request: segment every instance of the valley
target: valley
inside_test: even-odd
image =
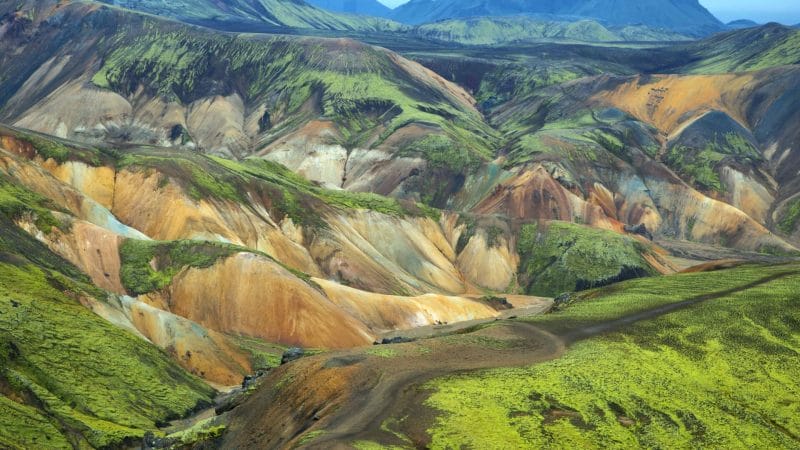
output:
[[[797,373],[800,227],[800,30],[779,24],[725,26],[694,0],[633,6],[624,2],[572,1],[533,11],[527,2],[459,2],[414,0],[392,11],[375,2],[252,0],[209,2],[27,0],[0,6],[0,447],[5,448],[600,448],[796,448],[800,434]]]

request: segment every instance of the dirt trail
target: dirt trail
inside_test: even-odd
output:
[[[411,436],[417,446],[423,445],[429,416],[422,405],[428,393],[419,388],[428,381],[436,377],[489,368],[523,366],[556,358],[564,352],[565,346],[561,339],[531,324],[523,322],[505,322],[496,326],[474,332],[458,338],[468,340],[471,336],[479,345],[462,345],[449,338],[418,342],[410,345],[432,348],[430,352],[407,357],[398,357],[382,361],[364,361],[367,370],[378,374],[375,384],[354,394],[326,427],[326,434],[305,448],[351,448],[350,442],[361,440],[372,440],[387,444],[406,444],[383,426],[386,420],[395,417],[406,417],[401,427],[403,434]],[[378,367],[369,367],[376,363],[390,366],[390,370],[382,370]],[[440,344],[446,348],[439,349]]]
[[[701,295],[678,302],[627,315],[609,322],[558,331],[556,335],[527,322],[503,320],[492,326],[462,330],[459,334],[432,338],[411,343],[387,346],[376,346],[372,351],[359,349],[322,355],[301,362],[294,368],[306,375],[305,384],[298,382],[294,394],[305,397],[299,401],[291,397],[292,392],[273,393],[244,406],[238,431],[244,432],[225,444],[236,444],[240,447],[256,445],[261,448],[352,448],[352,442],[363,440],[389,445],[413,446],[424,449],[429,443],[427,432],[437,412],[423,405],[430,393],[422,387],[433,378],[489,368],[526,366],[560,357],[570,343],[613,331],[707,301],[722,298],[735,292],[749,289],[797,273],[786,271],[728,290]],[[327,379],[339,380],[334,393],[328,392],[326,397],[316,397],[305,392],[318,389]],[[297,441],[308,431],[324,431],[308,444]],[[285,421],[287,411],[291,411],[291,420],[271,429],[269,424],[277,419]],[[276,411],[275,402],[284,402],[284,412]],[[398,436],[407,436],[411,443]]]

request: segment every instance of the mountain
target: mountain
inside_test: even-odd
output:
[[[658,44],[579,42],[674,33],[660,28],[527,16],[454,19],[420,27],[432,36],[367,28],[320,32],[359,18],[320,11],[299,1],[136,2],[150,13],[92,1],[23,0],[0,5],[0,449],[222,448],[514,448],[567,447],[792,448],[800,431],[800,416],[786,394],[800,391],[796,338],[800,330],[800,127],[799,31],[774,24],[722,33],[699,41]],[[396,51],[354,39],[391,45]]]
[[[284,28],[331,30],[386,31],[400,28],[399,24],[383,19],[336,13],[315,7],[301,0],[227,0],[223,2],[211,0],[183,0],[175,1],[153,0],[101,0],[102,2],[120,7],[219,29],[273,31]]]
[[[308,3],[317,7],[324,9],[343,13],[373,16],[380,17],[388,17],[392,10],[376,0],[307,0]]]
[[[596,19],[611,25],[635,25],[640,24],[657,28],[663,28],[678,32],[699,35],[705,35],[724,29],[723,24],[718,20],[695,0],[679,0],[667,2],[655,0],[642,1],[592,0],[547,1],[515,0],[488,1],[484,0],[457,1],[450,0],[413,0],[393,10],[392,18],[405,23],[418,24],[456,18],[491,16],[502,16],[518,14],[544,14],[588,18]]]
[[[800,63],[800,31],[777,23],[770,23],[763,26],[722,33],[715,35],[699,44],[695,43],[685,46],[700,60],[688,64],[681,70],[707,73],[712,72],[720,73],[755,70],[783,65],[792,65]]]
[[[489,17],[466,19],[452,19],[421,25],[414,28],[413,34],[427,38],[473,45],[488,45],[513,42],[530,41],[542,42],[547,41],[585,42],[662,41],[691,40],[688,37],[672,32],[636,25],[611,27],[607,28],[596,21],[584,19],[570,22],[545,20],[527,16],[511,16],[509,17]]]
[[[737,29],[750,28],[760,26],[757,22],[751,20],[743,19],[732,21],[726,24],[726,27],[730,29]]]
[[[271,154],[282,163],[306,166],[301,172],[328,185],[384,193],[421,190],[442,200],[457,186],[417,186],[430,170],[446,172],[449,168],[439,160],[426,169],[427,161],[438,157],[433,150],[460,152],[453,162],[459,168],[476,166],[490,157],[494,134],[474,105],[474,100],[462,89],[429,70],[390,51],[346,39],[321,39],[271,35],[239,36],[213,32],[123,11],[76,2],[53,9],[38,8],[25,17],[7,16],[8,31],[2,42],[5,81],[0,89],[3,120],[59,136],[93,142],[178,146],[231,157]],[[71,28],[47,27],[48,23],[67,20],[87,26],[82,34]],[[325,165],[301,161],[325,154]],[[27,48],[35,57],[13,53],[12,48]],[[49,38],[31,41],[33,35]],[[306,157],[294,152],[302,147]],[[100,60],[99,67],[86,70]]]
[[[773,144],[786,145],[794,140],[793,127],[778,128],[791,119],[791,111],[762,109],[745,121],[734,112],[766,94],[748,91],[737,97],[742,104],[722,111],[747,126],[732,138],[747,143],[741,156],[726,146],[713,161],[678,161],[676,156],[665,160],[671,143],[659,135],[676,129],[651,123],[652,118],[625,111],[615,132],[628,137],[618,145],[641,149],[649,158],[626,160],[608,140],[603,121],[584,121],[598,105],[586,100],[610,96],[614,83],[626,83],[634,69],[620,64],[628,60],[693,61],[717,65],[714,54],[702,55],[711,40],[670,50],[604,50],[591,47],[565,47],[584,52],[582,67],[563,67],[557,50],[531,54],[538,68],[522,67],[509,72],[504,65],[475,82],[483,113],[470,93],[422,66],[389,51],[348,40],[215,33],[113,9],[94,8],[83,2],[6,17],[3,55],[0,121],[92,144],[157,145],[238,159],[256,156],[279,163],[326,187],[376,193],[470,213],[507,216],[519,220],[565,220],[616,231],[644,223],[652,233],[710,243],[713,237],[691,226],[699,213],[688,207],[675,211],[679,196],[653,197],[670,191],[698,200],[710,197],[717,203],[704,209],[717,217],[708,225],[732,247],[753,252],[771,248],[792,252],[792,245],[768,234],[770,208],[779,197],[761,172],[771,170],[756,156]],[[560,84],[614,70],[623,78],[574,84],[577,101],[560,100],[560,108],[544,107],[563,94]],[[791,100],[794,71],[788,71],[778,84],[749,83],[784,103]],[[599,201],[630,178],[639,186],[660,183],[661,187],[614,193],[630,200],[621,211]],[[540,140],[566,148],[592,147],[584,154],[537,156]],[[714,90],[697,107],[702,113],[720,110],[719,102],[728,95]],[[780,53],[792,35],[763,27]],[[614,172],[597,170],[594,158],[623,158]],[[80,33],[50,26],[58,20],[85,24]],[[739,189],[758,191],[758,201],[743,202]],[[466,60],[450,71],[478,76]],[[714,38],[752,40],[751,30]],[[762,61],[759,69],[788,63],[781,58]],[[716,137],[713,129],[699,132],[710,145]],[[608,100],[600,108],[624,109],[621,103]],[[740,229],[727,229],[727,220],[744,221]],[[576,137],[569,120],[585,123]],[[745,211],[727,211],[726,203],[732,203]],[[584,180],[577,194],[572,180]],[[693,122],[703,116],[684,111]],[[774,72],[764,72],[758,80],[772,77]],[[518,189],[521,197],[505,195]],[[794,159],[787,158],[787,174]],[[613,63],[599,61],[605,54]],[[676,178],[668,170],[679,170]]]

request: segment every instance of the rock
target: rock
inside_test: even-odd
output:
[[[572,298],[572,294],[570,293],[563,293],[554,299],[554,302],[555,306],[561,306],[566,304],[570,302]]]
[[[412,342],[416,339],[399,336],[395,337],[389,338],[383,338],[381,341],[381,345],[386,345]]]
[[[256,379],[258,377],[251,375],[246,375],[243,379],[242,384],[241,386],[243,390],[249,388],[253,383]]]
[[[301,358],[306,355],[303,349],[294,347],[289,349],[283,353],[281,361],[281,365],[283,365]]]
[[[628,233],[640,235],[652,241],[654,238],[653,234],[648,230],[645,224],[639,224],[635,226],[625,225],[624,231]]]
[[[490,306],[497,311],[500,311],[513,309],[513,305],[508,302],[507,298],[503,297],[489,296],[485,296],[481,298],[482,302],[486,303]]]

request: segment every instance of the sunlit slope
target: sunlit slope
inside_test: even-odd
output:
[[[62,224],[58,215],[50,211],[57,208],[52,202],[17,185],[4,174],[0,180],[0,320],[0,418],[0,445],[12,448],[58,448],[119,446],[141,437],[145,431],[209,403],[212,390],[197,378],[184,371],[164,353],[130,330],[119,328],[91,312],[84,305],[105,303],[107,298],[104,292],[90,284],[89,278],[68,262],[57,256],[16,224],[30,221],[38,232],[46,234]]]
[[[446,197],[457,185],[441,193],[424,182],[430,175],[455,176],[465,167],[474,167],[491,158],[496,135],[485,122],[468,93],[433,72],[390,51],[350,40],[219,34],[124,11],[101,8],[91,4],[73,3],[45,8],[25,5],[26,11],[6,15],[2,50],[4,83],[0,93],[3,121],[55,135],[88,142],[138,143],[196,149],[206,153],[237,157],[258,153],[331,185],[375,192]],[[47,27],[54,19],[86,24],[82,33],[71,27]],[[440,156],[439,150],[458,156],[457,166]]]
[[[633,311],[641,311],[662,304],[706,296],[707,301],[576,343],[560,359],[522,369],[499,370],[438,380],[428,385],[435,391],[426,404],[440,412],[429,430],[432,449],[464,445],[482,447],[501,440],[517,447],[578,445],[593,448],[612,446],[692,446],[721,445],[727,447],[765,446],[787,448],[795,447],[798,425],[796,366],[790,362],[797,356],[797,297],[793,293],[800,276],[797,264],[772,267],[754,266],[718,272],[675,276],[625,283],[610,290],[593,292],[538,323],[553,329],[572,329],[612,321]]]

